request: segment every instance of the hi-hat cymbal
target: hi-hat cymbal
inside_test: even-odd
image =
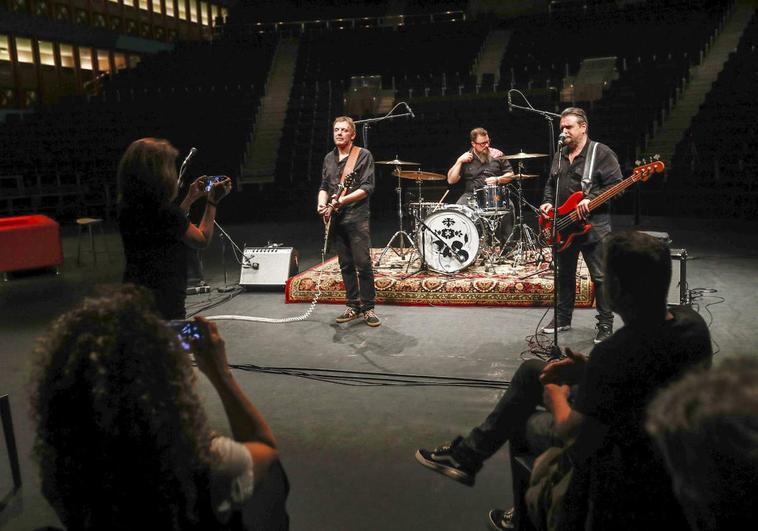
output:
[[[510,160],[517,160],[535,158],[543,157],[547,157],[547,154],[535,153],[528,153],[520,152],[514,155],[505,155],[503,158]]]
[[[420,166],[420,163],[405,161],[400,160],[396,159],[387,161],[375,161],[375,164],[390,165],[400,166],[404,165],[413,166]]]
[[[394,170],[392,174],[405,179],[420,181],[424,181],[445,180],[446,176],[444,175],[430,172],[418,171],[395,171]]]

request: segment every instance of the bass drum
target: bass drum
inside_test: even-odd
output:
[[[473,210],[463,205],[449,205],[427,215],[416,234],[416,243],[419,250],[428,267],[432,270],[441,273],[453,273],[463,270],[475,261],[479,253],[480,235],[478,225],[479,217]]]

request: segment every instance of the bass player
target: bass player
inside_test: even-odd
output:
[[[354,121],[348,116],[339,116],[333,122],[333,137],[335,148],[325,155],[322,168],[322,178],[317,201],[317,212],[327,221],[334,215],[329,236],[335,241],[341,273],[346,292],[347,306],[344,312],[336,318],[336,323],[345,323],[362,317],[369,326],[378,327],[381,323],[375,312],[375,290],[371,254],[371,245],[369,224],[370,210],[369,198],[374,189],[374,161],[371,153],[366,149],[353,145],[356,134]],[[352,173],[351,186],[343,188],[339,185]]]
[[[593,280],[597,312],[597,331],[594,342],[599,343],[613,334],[613,314],[603,292],[603,238],[611,232],[610,208],[608,202],[593,211],[590,219],[589,202],[609,187],[621,181],[623,177],[616,155],[607,145],[589,140],[588,133],[588,119],[584,110],[577,107],[570,107],[561,112],[560,125],[562,147],[557,151],[552,162],[550,174],[544,191],[540,214],[547,219],[552,218],[554,205],[562,205],[574,192],[582,191],[585,197],[575,206],[576,213],[580,218],[591,223],[591,229],[585,234],[577,236],[566,249],[556,254],[555,261],[558,268],[557,315],[542,331],[551,335],[557,326],[559,332],[570,330],[575,300],[577,259],[581,252]],[[555,197],[556,179],[558,183],[558,198]]]

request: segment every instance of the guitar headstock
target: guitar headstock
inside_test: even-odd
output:
[[[343,188],[349,192],[349,190],[353,184],[354,181],[357,175],[357,170],[354,170],[347,175],[346,175],[342,184]]]
[[[656,154],[654,156],[635,161],[636,166],[633,171],[633,176],[636,180],[647,181],[652,174],[663,172],[665,165],[660,159],[660,155]]]

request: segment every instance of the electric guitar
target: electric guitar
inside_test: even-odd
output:
[[[324,219],[325,229],[324,245],[322,251],[322,261],[324,261],[328,250],[330,235],[331,224],[334,217],[340,210],[331,206],[331,199],[326,207],[332,210],[328,220]],[[337,191],[334,195],[337,199],[343,197],[347,194],[354,181],[357,172],[353,171],[346,176],[343,181],[339,183]]]
[[[558,209],[558,216],[556,222],[556,234],[555,239],[558,245],[558,252],[562,252],[571,245],[572,241],[577,237],[587,233],[592,228],[592,224],[580,218],[575,210],[578,203],[584,199],[584,194],[580,191],[572,194]],[[635,167],[632,175],[609,188],[595,198],[591,200],[588,206],[590,211],[600,206],[633,184],[639,181],[646,182],[653,173],[661,173],[665,167],[662,161],[652,159],[648,163]],[[548,244],[552,245],[553,210],[551,208],[549,218],[540,215],[539,220],[541,237]]]

